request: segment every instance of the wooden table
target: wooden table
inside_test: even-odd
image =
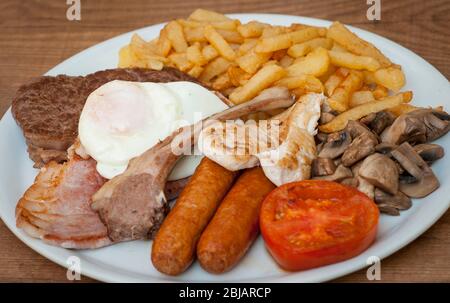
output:
[[[10,107],[10,101],[20,84],[42,74],[65,59],[86,48],[111,37],[142,27],[180,17],[186,17],[194,8],[201,7],[226,13],[245,12],[256,12],[290,14],[336,20],[366,29],[391,39],[414,51],[434,65],[448,78],[450,74],[450,37],[448,27],[450,20],[450,0],[402,0],[392,1],[382,0],[381,21],[374,23],[366,19],[367,4],[365,0],[332,0],[328,1],[278,0],[215,0],[211,1],[189,0],[139,0],[82,0],[81,13],[82,21],[68,21],[66,17],[67,1],[9,0],[1,0],[0,8],[0,116]],[[417,240],[382,262],[382,281],[430,281],[450,281],[450,212],[447,212],[435,225]],[[66,281],[66,270],[37,254],[16,238],[0,220],[0,281],[27,281],[31,282]],[[365,269],[337,280],[341,282],[353,282],[366,281]],[[94,281],[84,276],[82,281]]]

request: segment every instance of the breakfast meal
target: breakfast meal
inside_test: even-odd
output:
[[[429,195],[439,187],[439,181],[430,166],[445,155],[443,147],[432,142],[450,131],[450,116],[442,107],[424,108],[411,105],[413,91],[401,91],[407,81],[401,66],[393,62],[371,43],[360,38],[338,21],[325,28],[295,23],[287,26],[273,25],[256,21],[245,23],[215,12],[197,8],[187,19],[172,20],[163,27],[158,37],[148,42],[135,33],[119,53],[118,68],[81,76],[44,76],[20,87],[12,103],[12,113],[25,138],[30,158],[39,172],[16,205],[16,225],[27,234],[48,244],[70,249],[96,249],[121,242],[152,239],[150,258],[155,270],[168,275],[181,275],[197,260],[205,271],[215,274],[228,272],[238,265],[260,234],[270,255],[281,268],[291,271],[303,270],[343,261],[359,255],[375,241],[381,214],[397,216],[412,206],[413,200]]]

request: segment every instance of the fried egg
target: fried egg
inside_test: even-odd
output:
[[[195,83],[183,81],[166,83],[136,82],[114,80],[103,85],[89,95],[82,111],[79,122],[79,139],[87,154],[97,161],[97,171],[104,177],[110,179],[124,172],[130,159],[138,156],[168,136],[180,127],[192,124],[213,114],[229,108],[214,93]],[[169,177],[169,180],[176,180],[192,175],[201,157],[197,156],[188,156],[180,160]]]

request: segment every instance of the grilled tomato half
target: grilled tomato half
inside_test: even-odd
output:
[[[364,194],[353,188],[329,181],[309,180],[285,184],[272,191],[265,199],[262,205],[260,216],[260,227],[267,248],[275,260],[282,268],[292,271],[308,269],[342,261],[353,257],[359,254],[372,244],[376,236],[379,217],[379,211],[375,203]]]

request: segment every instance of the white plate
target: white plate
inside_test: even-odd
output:
[[[236,268],[229,272],[221,275],[208,274],[196,263],[185,273],[176,277],[165,276],[154,269],[150,261],[150,241],[138,241],[118,244],[97,250],[74,251],[50,246],[28,236],[15,227],[14,211],[16,202],[31,183],[37,173],[27,155],[25,141],[9,110],[0,122],[0,152],[2,164],[0,172],[0,215],[12,232],[31,248],[49,259],[67,268],[66,260],[71,256],[80,257],[82,274],[104,281],[117,282],[156,282],[171,281],[204,282],[208,281],[223,282],[257,281],[262,282],[313,282],[329,280],[353,272],[366,266],[366,260],[371,256],[386,257],[408,244],[430,227],[447,209],[450,203],[450,170],[445,167],[449,160],[449,155],[432,166],[441,183],[441,187],[427,198],[413,201],[413,207],[409,210],[401,213],[400,217],[381,216],[380,225],[376,241],[370,248],[360,255],[344,262],[302,272],[292,273],[281,270],[266,251],[261,238],[254,244],[249,252]],[[413,103],[422,106],[447,105],[450,94],[449,81],[427,62],[412,52],[389,40],[366,31],[351,27],[359,36],[373,43],[385,54],[395,62],[402,66],[407,78],[406,90],[414,90]],[[116,67],[119,49],[130,41],[131,32],[96,45],[70,58],[49,71],[49,75],[65,74],[72,75],[82,75],[99,70]],[[229,16],[245,21],[256,20],[276,25],[288,25],[292,23],[302,23],[319,26],[328,26],[330,22],[316,19],[293,16],[265,14],[237,14]],[[164,24],[159,24],[134,31],[148,39],[156,37]],[[450,151],[450,135],[435,141]]]

